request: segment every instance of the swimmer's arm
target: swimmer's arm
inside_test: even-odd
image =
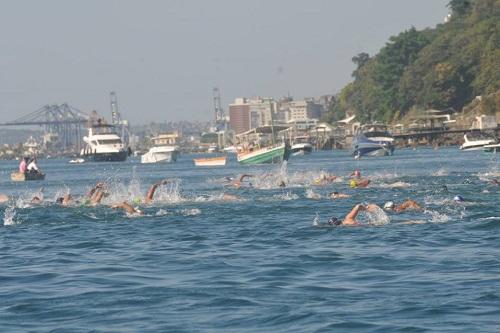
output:
[[[245,179],[243,178],[249,177],[253,177],[252,175],[248,174],[244,174],[239,177],[239,182],[241,182]]]
[[[150,203],[153,199],[154,194],[158,186],[159,186],[163,183],[159,182],[152,185],[148,191],[145,198],[145,203]]]
[[[346,222],[355,222],[355,219],[359,213],[361,211],[367,208],[360,204],[357,204],[346,216],[344,220]]]

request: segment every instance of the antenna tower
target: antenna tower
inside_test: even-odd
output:
[[[111,109],[112,123],[113,125],[117,125],[121,123],[121,116],[119,112],[118,113],[118,108],[117,97],[115,92],[111,92],[110,95],[110,103]]]

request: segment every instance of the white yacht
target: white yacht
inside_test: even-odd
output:
[[[487,145],[491,145],[495,143],[495,139],[485,137],[484,135],[478,134],[475,135],[471,133],[466,133],[464,136],[464,142],[460,147],[461,150],[468,151],[477,150],[481,150]]]
[[[299,137],[295,137],[291,146],[291,152],[293,156],[309,154],[312,152],[313,148],[312,144],[309,141],[309,137],[307,136],[297,136]]]
[[[87,144],[81,151],[80,155],[88,160],[96,162],[107,161],[125,161],[129,154],[129,150],[127,150],[120,137],[115,131],[115,126],[106,124],[99,122],[88,128],[88,136],[83,137],[83,141]]]
[[[146,154],[141,156],[141,163],[150,163],[165,162],[167,163],[176,161],[179,154],[179,150],[175,143],[178,137],[178,134],[161,134],[151,139],[153,145]]]
[[[359,128],[353,141],[353,156],[358,159],[362,156],[384,156],[393,155],[395,147],[394,146],[394,139],[391,134],[387,130],[387,126],[375,123],[373,124],[367,124]]]

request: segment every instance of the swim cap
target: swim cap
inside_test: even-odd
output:
[[[389,201],[384,204],[384,209],[393,209],[394,207],[394,203],[393,201]]]
[[[355,170],[354,172],[354,176],[359,177],[361,176],[361,172],[359,170]]]
[[[355,179],[351,179],[353,180],[350,180],[350,187],[354,188],[357,187],[358,184],[356,180]]]
[[[328,224],[333,226],[337,226],[341,224],[342,222],[341,220],[336,217],[332,217],[328,220]]]
[[[462,196],[458,195],[456,195],[453,199],[454,201],[459,202],[463,202],[464,200]]]
[[[137,197],[134,198],[133,201],[135,204],[140,204],[142,202],[141,198],[137,196]]]

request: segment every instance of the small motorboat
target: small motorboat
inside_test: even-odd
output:
[[[85,162],[86,161],[82,158],[79,158],[71,160],[67,163],[74,164],[80,164]]]
[[[487,145],[491,145],[495,144],[495,140],[484,135],[485,134],[477,133],[466,133],[464,136],[464,142],[459,148],[460,150],[467,151],[481,150]]]
[[[195,165],[198,166],[225,166],[226,162],[226,156],[219,156],[221,157],[203,158],[193,159]]]
[[[43,173],[35,172],[37,173],[32,172],[28,172],[24,173],[20,172],[12,172],[11,175],[11,180],[14,181],[31,181],[44,180],[45,178],[45,174]]]

